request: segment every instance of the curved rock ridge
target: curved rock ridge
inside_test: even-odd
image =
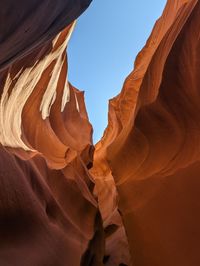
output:
[[[134,69],[127,78],[120,94],[109,101],[108,125],[101,140],[94,147],[92,141],[92,127],[89,121],[84,101],[84,92],[80,92],[69,83],[67,77],[67,61],[66,48],[78,17],[89,5],[91,1],[55,1],[21,0],[17,2],[7,0],[0,3],[0,21],[7,21],[7,27],[0,26],[0,78],[1,82],[0,107],[0,252],[0,265],[7,266],[80,266],[132,266],[196,266],[200,264],[199,246],[200,238],[199,192],[200,154],[199,92],[200,48],[200,2],[196,0],[168,0],[161,18],[157,21],[145,46],[136,58]]]
[[[67,80],[67,70],[66,47],[75,24],[73,23],[60,33],[52,40],[47,42],[41,47],[36,48],[29,54],[12,64],[6,69],[1,72],[1,84],[3,84],[3,89],[0,102],[0,141],[5,147],[14,148],[16,153],[27,158],[27,154],[22,151],[28,151],[30,157],[38,153],[44,156],[50,168],[59,169],[63,168],[79,154],[85,149],[89,149],[92,144],[91,135],[92,130],[89,122],[84,104],[83,94],[71,86]],[[78,127],[84,129],[81,135]]]
[[[198,211],[199,207],[199,157],[200,128],[199,121],[199,56],[200,2],[195,0],[181,1],[169,0],[161,17],[157,22],[144,48],[137,57],[134,70],[127,78],[120,94],[109,102],[109,123],[102,139],[96,146],[93,174],[99,179],[102,174],[110,190],[109,180],[111,179],[109,173],[113,176],[117,190],[118,200],[114,206],[118,207],[121,215],[130,248],[132,264],[140,266],[199,265],[200,259],[198,249],[200,238],[199,222],[200,218]],[[103,210],[105,210],[107,196],[102,186],[97,183],[98,190],[101,191]]]
[[[17,2],[7,0],[0,3],[1,10],[0,15],[1,21],[7,21],[7,27],[1,28],[0,51],[0,78],[1,82],[0,107],[0,233],[0,265],[7,266],[13,265],[20,266],[66,266],[88,265],[91,261],[94,265],[102,265],[104,253],[104,234],[96,197],[93,194],[94,183],[88,170],[91,166],[94,148],[92,142],[92,128],[89,122],[84,102],[84,94],[72,86],[67,80],[67,65],[66,48],[75,24],[75,19],[84,11],[91,1],[25,1],[21,0]]]

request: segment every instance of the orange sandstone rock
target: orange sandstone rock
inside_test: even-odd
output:
[[[90,1],[61,1],[48,3],[35,0],[28,5],[26,1],[20,0],[22,11],[19,15],[10,11],[10,7],[17,7],[14,1],[0,2],[6,12],[0,11],[0,19],[4,19],[6,14],[10,26],[4,29],[0,28],[0,81],[1,86],[0,111],[0,265],[33,266],[86,266],[116,266],[120,265],[147,266],[196,266],[200,264],[199,246],[200,238],[199,192],[200,154],[199,92],[200,46],[200,2],[196,0],[169,0],[161,17],[156,23],[151,35],[142,51],[138,54],[133,72],[126,79],[121,93],[109,102],[108,125],[101,140],[94,147],[92,141],[92,127],[89,122],[84,102],[84,95],[70,84],[67,79],[67,59],[65,50],[75,24],[74,20],[88,6]],[[44,10],[50,12],[46,20],[40,18]]]

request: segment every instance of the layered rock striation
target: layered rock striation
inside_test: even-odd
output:
[[[200,95],[199,91],[200,51],[200,2],[196,0],[168,0],[161,18],[157,21],[145,46],[136,58],[134,69],[127,78],[120,94],[109,101],[108,125],[101,140],[94,146],[92,142],[92,127],[88,120],[83,93],[74,88],[67,80],[67,63],[66,48],[75,24],[75,19],[89,6],[90,1],[41,1],[36,0],[28,2],[21,0],[16,2],[8,0],[0,3],[0,20],[8,26],[0,28],[0,76],[1,84],[0,113],[0,265],[33,266],[79,266],[119,265],[148,266],[196,266],[200,264],[199,245],[200,239],[199,216],[200,167],[199,158],[200,136],[199,109]]]

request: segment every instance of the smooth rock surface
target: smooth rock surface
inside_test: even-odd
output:
[[[28,2],[21,0],[17,2],[8,0],[0,2],[0,82],[1,86],[0,99],[0,266],[99,266],[103,265],[112,266],[196,266],[200,265],[199,247],[200,243],[200,124],[199,120],[200,104],[200,74],[200,2],[196,0],[168,0],[164,12],[156,24],[145,46],[136,59],[134,69],[127,78],[120,94],[109,101],[108,125],[101,140],[94,147],[92,141],[92,127],[88,120],[83,94],[67,81],[67,63],[66,48],[75,24],[75,20],[85,9],[91,1],[43,1],[33,0]],[[42,14],[47,14],[45,20]],[[6,21],[7,27],[2,26]]]

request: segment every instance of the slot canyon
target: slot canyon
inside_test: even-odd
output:
[[[73,86],[68,79],[68,66],[66,49],[79,16],[90,6],[92,0],[0,0],[0,182],[0,266],[174,266],[200,266],[200,260],[200,112],[200,52],[200,0],[168,0],[161,16],[156,22],[151,34],[135,61],[134,68],[125,80],[120,93],[109,101],[108,124],[100,141],[94,145],[92,136],[93,128],[89,121],[84,99],[84,92]]]

